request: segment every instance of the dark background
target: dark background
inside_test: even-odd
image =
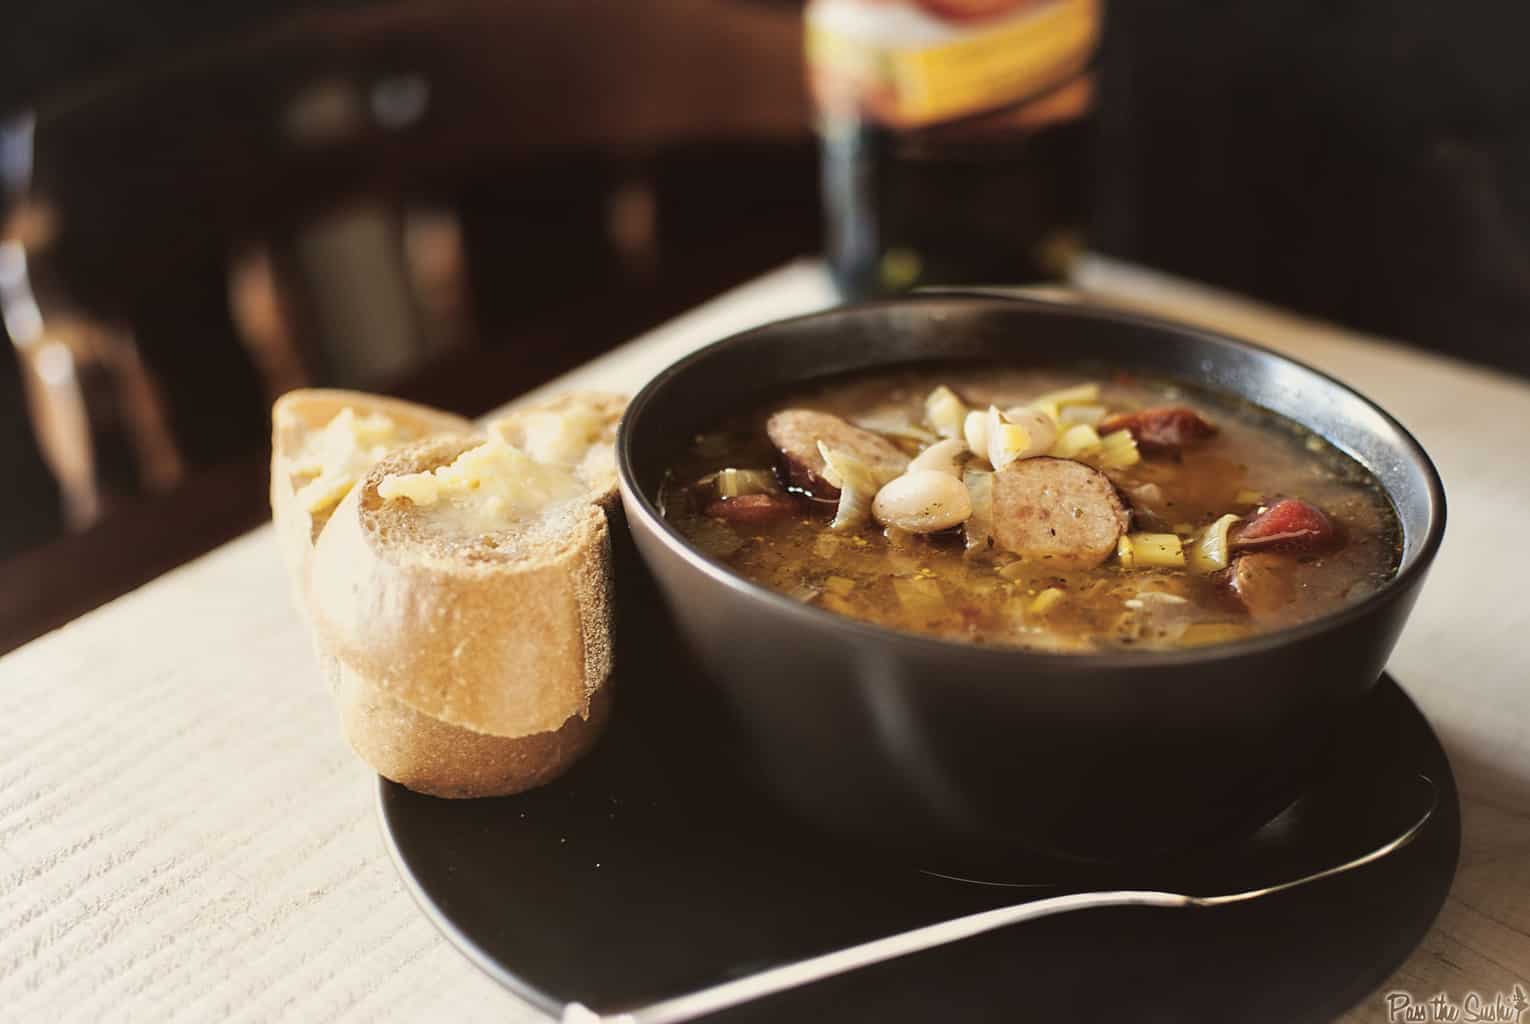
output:
[[[1522,43],[1530,37],[1530,5],[1515,2],[1406,0],[1142,1],[1111,5],[1091,244],[1105,251],[1360,328],[1530,374],[1530,68]]]
[[[266,305],[307,382],[371,386],[474,415],[769,267],[818,249],[822,226],[795,0],[526,0],[522,2],[121,4],[21,0],[0,12],[0,115],[36,110],[36,163],[30,195],[52,212],[34,275],[66,309],[129,335],[158,390],[182,466],[172,482],[149,486],[123,437],[127,410],[104,370],[88,376],[103,514],[86,530],[67,530],[56,484],[37,451],[13,346],[0,343],[0,451],[14,494],[0,515],[0,651],[263,520],[271,376],[238,325],[229,269],[245,253],[265,254],[282,286],[283,260],[313,222],[355,204],[448,215],[450,271],[437,297],[449,339],[400,372],[353,379],[304,338],[304,293],[287,288]],[[1444,352],[1530,374],[1530,60],[1530,7],[1515,2],[1142,0],[1109,4],[1089,165],[1088,247]],[[430,81],[426,114],[402,128],[364,123],[293,141],[293,110],[325,89],[361,95],[402,74]],[[616,200],[636,193],[647,230],[624,242]]]

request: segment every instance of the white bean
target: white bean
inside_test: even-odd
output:
[[[872,515],[879,523],[915,533],[932,533],[958,525],[972,515],[971,497],[961,480],[944,472],[926,469],[908,472],[890,482],[878,492],[872,506]]]
[[[964,439],[953,437],[936,443],[925,449],[910,461],[907,467],[907,472],[930,470],[942,472],[958,478],[962,475],[961,461],[968,449]]]

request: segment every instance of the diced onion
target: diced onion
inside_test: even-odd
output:
[[[1184,597],[1168,593],[1149,591],[1139,593],[1124,602],[1125,610],[1112,629],[1120,638],[1143,642],[1149,646],[1172,646],[1194,622],[1199,613],[1198,608]]]
[[[910,421],[908,410],[901,407],[875,409],[870,413],[853,418],[852,422],[860,428],[892,438],[911,440],[923,445],[931,444],[939,440],[939,436],[925,427]]]
[[[818,449],[825,462],[824,477],[841,491],[835,517],[829,528],[840,531],[856,528],[866,523],[870,517],[872,502],[880,486],[877,476],[861,461],[844,452],[837,452],[819,441]]]
[[[993,502],[993,478],[991,473],[968,468],[962,478],[971,499],[972,512],[964,525],[965,553],[969,557],[977,557],[992,550]]]
[[[963,431],[969,450],[981,458],[988,459],[988,413],[984,411],[974,410],[967,413],[964,420]]]
[[[1190,568],[1199,573],[1208,574],[1227,568],[1229,564],[1229,550],[1228,535],[1231,526],[1239,520],[1239,516],[1228,514],[1221,517],[1208,526],[1192,547],[1189,558]]]
[[[1034,406],[1045,403],[1053,404],[1059,407],[1095,403],[1099,401],[1100,385],[1094,381],[1052,391],[1038,396],[1028,404]]]
[[[989,407],[987,427],[987,446],[989,461],[997,471],[1015,461],[1045,454],[1057,440],[1056,424],[1043,413],[1036,410],[1017,409],[1005,414],[995,407]]]
[[[1035,402],[1024,405],[1015,406],[1005,410],[1006,414],[1012,417],[1019,417],[1027,411],[1038,412],[1045,416],[1055,424],[1060,422],[1061,408],[1054,402]]]
[[[726,499],[749,495],[778,493],[781,487],[774,473],[767,469],[746,469],[726,468],[716,473],[715,484],[719,497]]]
[[[1084,459],[1096,467],[1103,470],[1127,468],[1140,462],[1140,454],[1135,440],[1130,431],[1123,429],[1102,436],[1099,449],[1088,454]]]
[[[1088,425],[1092,427],[1096,426],[1108,416],[1108,410],[1106,406],[1098,404],[1081,404],[1061,407],[1057,418],[1062,425],[1067,426],[1082,424]]]
[[[1092,426],[1085,424],[1078,424],[1064,429],[1048,453],[1053,457],[1067,459],[1077,459],[1101,447],[1101,438]]]
[[[945,438],[959,437],[962,433],[964,422],[968,410],[964,402],[948,387],[941,385],[930,393],[925,402],[926,417],[939,435]]]

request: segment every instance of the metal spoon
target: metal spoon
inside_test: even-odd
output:
[[[1421,775],[1394,790],[1400,805],[1390,809],[1387,818],[1409,822],[1405,828],[1348,860],[1272,884],[1209,895],[1142,889],[1078,892],[970,914],[783,965],[693,992],[616,1014],[601,1015],[576,1002],[565,1007],[562,1024],[674,1024],[851,971],[1016,924],[1077,910],[1110,907],[1207,908],[1250,901],[1305,885],[1371,864],[1407,845],[1421,832],[1436,808],[1437,794],[1433,781]]]

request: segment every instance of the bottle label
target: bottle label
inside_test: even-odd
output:
[[[807,63],[821,117],[830,122],[846,118],[873,120],[892,127],[913,128],[928,126],[1014,106],[1071,80],[1087,67],[1097,44],[1101,25],[1100,0],[813,0],[806,12]]]

